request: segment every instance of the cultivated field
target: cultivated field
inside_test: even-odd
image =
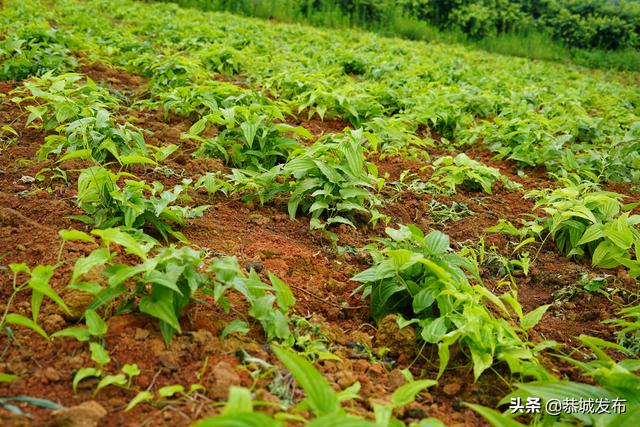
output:
[[[98,425],[299,426],[583,425],[640,426],[640,293],[640,75],[599,71],[497,55],[452,45],[405,41],[352,30],[327,30],[130,0],[5,0],[0,15],[0,287],[0,423],[4,425]],[[560,415],[544,411],[547,401],[561,401]]]

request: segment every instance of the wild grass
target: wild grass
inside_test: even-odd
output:
[[[335,0],[160,0],[176,3],[184,7],[190,7],[212,11],[227,11],[237,14],[265,19],[273,19],[286,22],[298,22],[332,28],[357,27],[377,32],[387,36],[398,37],[412,40],[448,43],[458,43],[495,53],[532,59],[574,64],[586,67],[640,72],[640,51],[632,49],[614,51],[597,49],[580,49],[568,47],[556,41],[547,33],[533,30],[489,36],[480,40],[472,40],[460,31],[439,29],[431,23],[403,13],[394,1],[383,0],[386,4],[380,16],[376,19],[360,14],[357,9],[346,15]]]

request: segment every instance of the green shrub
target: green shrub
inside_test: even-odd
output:
[[[520,327],[515,327],[503,318],[496,317],[485,305],[485,299],[501,307],[507,317],[511,316],[500,299],[489,292],[482,284],[471,285],[468,276],[480,283],[477,264],[450,249],[449,237],[438,231],[432,231],[426,235],[414,225],[402,226],[397,229],[388,228],[386,231],[390,238],[377,239],[377,245],[368,246],[374,265],[351,279],[363,283],[357,290],[370,298],[371,315],[377,321],[389,313],[398,313],[409,318],[404,324],[417,323],[420,338],[426,343],[437,345],[440,362],[440,377],[449,363],[449,347],[457,344],[470,353],[476,378],[498,361],[505,361],[513,372],[521,372],[533,357],[533,353],[517,334],[532,328],[541,318],[548,306],[542,306],[524,316],[516,298],[509,294],[503,296],[517,314]]]
[[[88,214],[74,218],[101,228],[115,227],[121,225],[128,230],[150,228],[158,232],[166,239],[170,235],[181,241],[186,242],[184,235],[172,227],[185,225],[188,219],[200,216],[209,206],[203,205],[195,208],[183,207],[175,204],[184,190],[191,182],[187,180],[170,190],[165,190],[160,182],[149,184],[143,181],[125,179],[123,186],[118,183],[120,179],[135,176],[125,173],[115,174],[100,166],[95,166],[83,170],[78,179],[77,204]]]

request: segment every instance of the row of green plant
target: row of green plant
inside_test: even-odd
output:
[[[93,52],[93,58],[115,63],[150,78],[149,87],[155,103],[183,114],[208,115],[212,108],[228,109],[235,102],[256,109],[256,105],[275,106],[284,116],[305,114],[309,117],[340,118],[373,134],[372,142],[377,148],[396,150],[398,146],[423,147],[436,144],[429,135],[437,134],[441,144],[463,146],[481,141],[501,157],[514,160],[523,168],[542,166],[555,173],[563,169],[593,180],[606,181],[637,182],[639,177],[637,100],[640,92],[619,78],[608,79],[602,74],[588,74],[575,69],[494,56],[490,62],[485,61],[486,54],[455,47],[427,46],[350,31],[329,34],[319,30],[282,25],[271,26],[223,14],[205,13],[202,19],[173,5],[136,3],[123,0],[114,0],[111,9],[133,18],[108,25],[109,18],[92,12],[100,7],[91,3],[76,4],[73,0],[67,0],[66,7],[50,11],[50,17],[76,35],[77,49]],[[225,73],[263,91],[232,89],[229,83],[211,83],[210,75]],[[134,21],[148,31],[144,36],[138,31]],[[231,62],[234,66],[210,65],[213,57],[216,64]],[[334,46],[350,46],[343,53]],[[278,116],[267,110],[267,116],[274,118]]]
[[[289,198],[288,209],[293,219],[299,211],[311,215],[311,228],[323,228],[324,224],[343,223],[353,226],[356,215],[369,216],[374,223],[384,217],[376,210],[382,202],[375,196],[385,181],[378,178],[375,166],[365,160],[363,131],[348,132],[342,139],[334,137],[323,138],[308,148],[299,142],[299,138],[310,139],[311,135],[305,128],[274,122],[285,118],[275,106],[255,104],[225,108],[210,104],[210,112],[194,123],[189,132],[183,138],[196,140],[201,145],[193,156],[216,157],[235,169],[235,183],[240,189],[249,188],[247,198],[258,197],[264,203],[281,194]],[[88,214],[74,218],[101,228],[121,225],[127,229],[152,228],[166,239],[170,235],[184,242],[186,238],[172,225],[185,225],[187,220],[201,215],[207,206],[191,208],[176,205],[176,201],[189,201],[182,191],[190,189],[190,179],[168,191],[158,182],[148,184],[135,179],[135,175],[124,172],[114,173],[104,166],[114,161],[124,167],[133,164],[156,164],[178,149],[173,144],[162,147],[152,147],[145,143],[142,131],[127,123],[119,125],[106,108],[115,109],[120,105],[111,93],[78,74],[65,74],[58,76],[48,75],[30,80],[15,93],[31,95],[13,98],[29,112],[26,123],[60,133],[47,136],[38,153],[41,160],[56,154],[59,162],[75,159],[89,159],[99,165],[83,169],[78,178],[77,204]],[[215,136],[207,138],[200,135],[215,128]]]
[[[187,194],[194,187],[211,191],[241,191],[245,198],[286,203],[291,218],[301,212],[310,216],[311,228],[382,220],[379,194],[383,182],[364,150],[401,150],[405,144],[415,152],[436,142],[425,136],[425,130],[443,133],[442,145],[462,137],[461,145],[491,136],[494,150],[525,165],[575,172],[594,181],[613,179],[638,182],[637,119],[632,100],[621,106],[614,104],[633,92],[613,83],[599,86],[613,89],[608,99],[594,98],[596,92],[579,93],[590,80],[585,78],[559,96],[522,88],[522,77],[473,84],[469,77],[479,69],[450,63],[447,69],[407,66],[422,53],[417,46],[382,40],[382,49],[360,41],[358,32],[344,37],[357,47],[339,54],[327,54],[313,30],[270,32],[274,39],[297,44],[284,54],[270,53],[270,38],[250,32],[261,25],[224,16],[224,29],[204,25],[174,8],[121,1],[79,3],[65,0],[66,8],[41,11],[49,18],[54,18],[74,49],[95,51],[94,59],[107,59],[149,77],[149,98],[136,103],[142,108],[155,108],[193,118],[194,124],[184,136],[201,144],[195,155],[216,157],[232,168],[230,181],[211,173],[166,190],[160,182],[146,183],[113,168],[160,163],[178,147],[151,147],[144,142],[144,131],[128,123],[118,111],[124,104],[119,96],[76,74],[57,75],[58,70],[27,82],[15,100],[30,114],[25,121],[50,133],[39,154],[42,159],[55,154],[57,160],[90,159],[92,166],[79,171],[77,202],[85,214],[74,218],[98,228],[90,234],[74,230],[61,231],[62,241],[81,240],[98,247],[74,262],[68,287],[95,297],[84,314],[84,323],[54,333],[87,342],[94,365],[77,370],[72,388],[88,377],[100,378],[95,391],[111,385],[129,388],[139,369],[131,363],[114,372],[102,339],[107,329],[103,318],[113,313],[140,312],[155,318],[166,343],[182,330],[180,316],[202,293],[229,311],[228,292],[241,294],[248,308],[222,334],[249,332],[253,322],[260,323],[266,340],[293,347],[314,358],[315,350],[305,347],[291,330],[290,310],[296,301],[286,284],[271,274],[265,280],[253,271],[245,273],[234,258],[209,259],[203,251],[189,246],[160,246],[154,236],[188,241],[177,228],[203,213],[207,206],[191,207]],[[547,304],[525,314],[514,291],[496,296],[481,283],[475,251],[453,252],[447,236],[435,230],[426,235],[415,226],[402,226],[367,248],[374,265],[355,276],[377,322],[390,312],[399,316],[399,326],[418,329],[418,346],[437,348],[441,376],[449,364],[453,345],[472,364],[475,378],[503,363],[524,382],[514,396],[623,396],[636,405],[638,361],[614,362],[601,348],[628,353],[640,328],[634,307],[620,313],[620,346],[588,338],[581,339],[599,359],[591,363],[569,361],[594,378],[600,388],[554,379],[537,361],[537,353],[556,346],[553,342],[530,343],[527,334],[548,310]],[[622,206],[619,194],[601,192],[593,184],[577,184],[532,194],[550,216],[514,232],[523,239],[518,248],[545,234],[570,256],[590,256],[594,265],[606,268],[626,265],[633,277],[638,277],[639,239],[637,215],[622,212],[635,206]],[[305,410],[314,415],[310,425],[364,425],[368,422],[343,409],[340,403],[357,397],[357,384],[337,394],[307,361],[282,347],[273,350],[308,396],[297,408],[286,407],[273,419],[254,413],[248,389],[233,389],[224,415],[202,422],[206,425],[277,425],[284,420],[306,423]],[[0,324],[25,326],[48,338],[37,322],[44,296],[67,311],[66,304],[49,283],[57,267],[13,264],[13,291]],[[452,193],[459,187],[491,193],[497,181],[510,189],[517,186],[497,171],[463,155],[436,160],[430,185]],[[373,405],[374,425],[403,425],[392,417],[394,410],[412,402],[418,392],[436,383],[430,379],[416,380],[406,373],[408,384],[395,391],[390,402]],[[360,129],[323,137],[306,147],[310,135],[304,128],[283,124],[289,116],[306,113],[309,118],[339,116]],[[239,74],[270,91],[264,93],[210,80],[212,73]],[[639,416],[635,408],[625,416],[596,419],[566,416],[588,425],[623,425]],[[31,290],[31,319],[11,310],[16,294]],[[542,71],[554,89],[566,85],[569,72]],[[516,422],[482,407],[472,406],[495,424]],[[157,390],[160,398],[189,394],[181,384]],[[522,254],[518,260],[508,260],[507,271],[519,268],[527,275],[529,259]],[[129,408],[156,397],[144,390],[131,401]],[[527,421],[549,425],[557,420],[547,417]],[[398,61],[385,60],[380,52],[404,58]],[[526,131],[534,136],[532,145],[524,145]],[[425,419],[417,426],[440,425]],[[101,279],[86,279],[95,271]]]
[[[77,65],[77,59],[71,54],[70,43],[67,33],[58,31],[50,25],[48,21],[42,17],[38,4],[31,2],[19,3],[12,7],[6,8],[3,12],[0,24],[2,31],[2,41],[0,41],[0,81],[17,80],[36,75],[41,75],[49,71],[59,72],[71,69]]]

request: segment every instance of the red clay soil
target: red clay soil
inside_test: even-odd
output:
[[[147,81],[143,77],[116,69],[101,62],[97,61],[88,63],[86,61],[75,71],[90,77],[96,83],[102,85],[107,86],[113,89],[125,92],[129,94],[138,94],[146,90]]]
[[[87,344],[65,338],[49,341],[22,328],[14,328],[15,341],[0,335],[0,372],[17,374],[21,378],[10,384],[0,384],[0,396],[26,395],[49,399],[69,407],[94,399],[109,412],[99,425],[184,425],[220,410],[210,404],[225,401],[230,385],[253,386],[253,378],[238,356],[240,350],[273,364],[277,363],[256,324],[249,335],[219,338],[221,330],[237,315],[228,314],[205,297],[206,304],[193,304],[183,318],[183,333],[165,347],[155,322],[140,313],[110,316],[105,344],[113,362],[106,369],[113,374],[125,363],[137,363],[142,372],[130,391],[109,386],[94,395],[96,381],[83,381],[76,395],[70,385],[77,369],[91,365]],[[182,230],[192,244],[214,255],[235,255],[244,267],[256,269],[265,280],[269,270],[289,284],[298,300],[293,312],[318,324],[331,349],[343,362],[324,361],[317,364],[337,390],[360,381],[363,400],[355,403],[356,410],[371,409],[373,401],[387,398],[403,381],[399,369],[410,367],[413,374],[436,378],[437,358],[431,348],[398,351],[405,342],[392,349],[391,357],[375,363],[361,347],[377,348],[376,334],[385,333],[370,322],[367,303],[351,295],[357,285],[348,279],[367,266],[367,257],[360,253],[339,256],[320,236],[310,231],[307,219],[290,220],[283,205],[257,206],[219,196],[194,194],[194,202],[212,205],[203,216]],[[34,155],[45,136],[42,132],[24,128],[23,113],[5,99],[0,106],[0,124],[12,123],[21,136],[0,152],[0,296],[5,302],[12,291],[8,263],[55,264],[60,244],[57,230],[72,228],[90,231],[83,225],[66,217],[80,213],[74,202],[77,172],[69,171],[68,185],[59,180],[30,181],[44,167],[53,167],[53,162],[35,162]],[[527,311],[548,303],[555,304],[531,334],[532,340],[553,339],[573,349],[579,334],[588,334],[614,340],[613,330],[600,321],[612,317],[620,306],[628,302],[629,293],[621,291],[610,300],[599,294],[587,294],[580,290],[564,301],[554,303],[555,293],[576,283],[582,273],[603,274],[582,263],[568,261],[554,252],[549,242],[542,250],[529,277],[518,277],[520,302]],[[453,196],[416,195],[406,191],[384,211],[393,218],[390,224],[414,222],[424,229],[439,228],[450,235],[454,246],[482,237],[483,229],[504,218],[514,222],[532,209],[532,203],[522,199],[523,193],[499,189],[493,196],[463,191]],[[487,424],[461,402],[474,402],[494,407],[509,390],[496,373],[488,372],[474,384],[471,364],[454,350],[450,368],[436,386],[423,393],[398,416],[408,421],[434,415],[448,425],[475,426]],[[185,147],[167,161],[177,175],[169,178],[150,169],[135,171],[143,179],[159,179],[166,185],[176,184],[184,175],[194,178],[207,171],[223,169],[219,162],[196,161],[189,155],[195,147],[179,137],[191,125],[187,119],[173,118],[165,123],[160,112],[128,111],[139,120],[136,125],[151,132],[147,141],[159,145],[173,143]],[[92,244],[74,242],[66,244],[51,284],[65,296],[69,305],[81,310],[87,298],[64,290],[74,261],[96,247]],[[157,390],[164,385],[181,384],[187,388],[196,382],[206,389],[183,399],[139,405],[128,413],[124,409],[137,390]],[[475,213],[456,222],[439,225],[430,216],[429,201],[435,197],[442,203],[463,202]],[[105,71],[94,65],[86,70],[94,80],[136,93],[145,82],[105,66]],[[361,247],[372,237],[383,235],[384,226],[358,228],[338,227],[340,244]],[[15,417],[0,409],[3,425],[48,425],[52,419],[51,411],[20,404],[34,419]],[[76,323],[46,301],[40,315],[40,322],[49,334]],[[427,177],[418,162],[393,158],[375,162],[394,181],[405,168]],[[536,174],[526,181],[512,173],[514,165],[489,160],[485,151],[473,154],[529,188],[549,184],[549,180]],[[345,122],[298,120],[316,136],[343,130]],[[257,400],[277,401],[267,388],[270,378],[259,379],[255,387]],[[544,363],[559,375],[576,375],[571,368],[553,359]],[[29,317],[30,297],[22,294],[14,304],[18,311]],[[482,271],[486,286],[493,290],[500,278],[487,267]],[[509,240],[499,236],[488,237],[502,254],[509,252]],[[622,274],[612,277],[612,286],[629,287]],[[0,89],[5,93],[14,86],[5,83]]]

